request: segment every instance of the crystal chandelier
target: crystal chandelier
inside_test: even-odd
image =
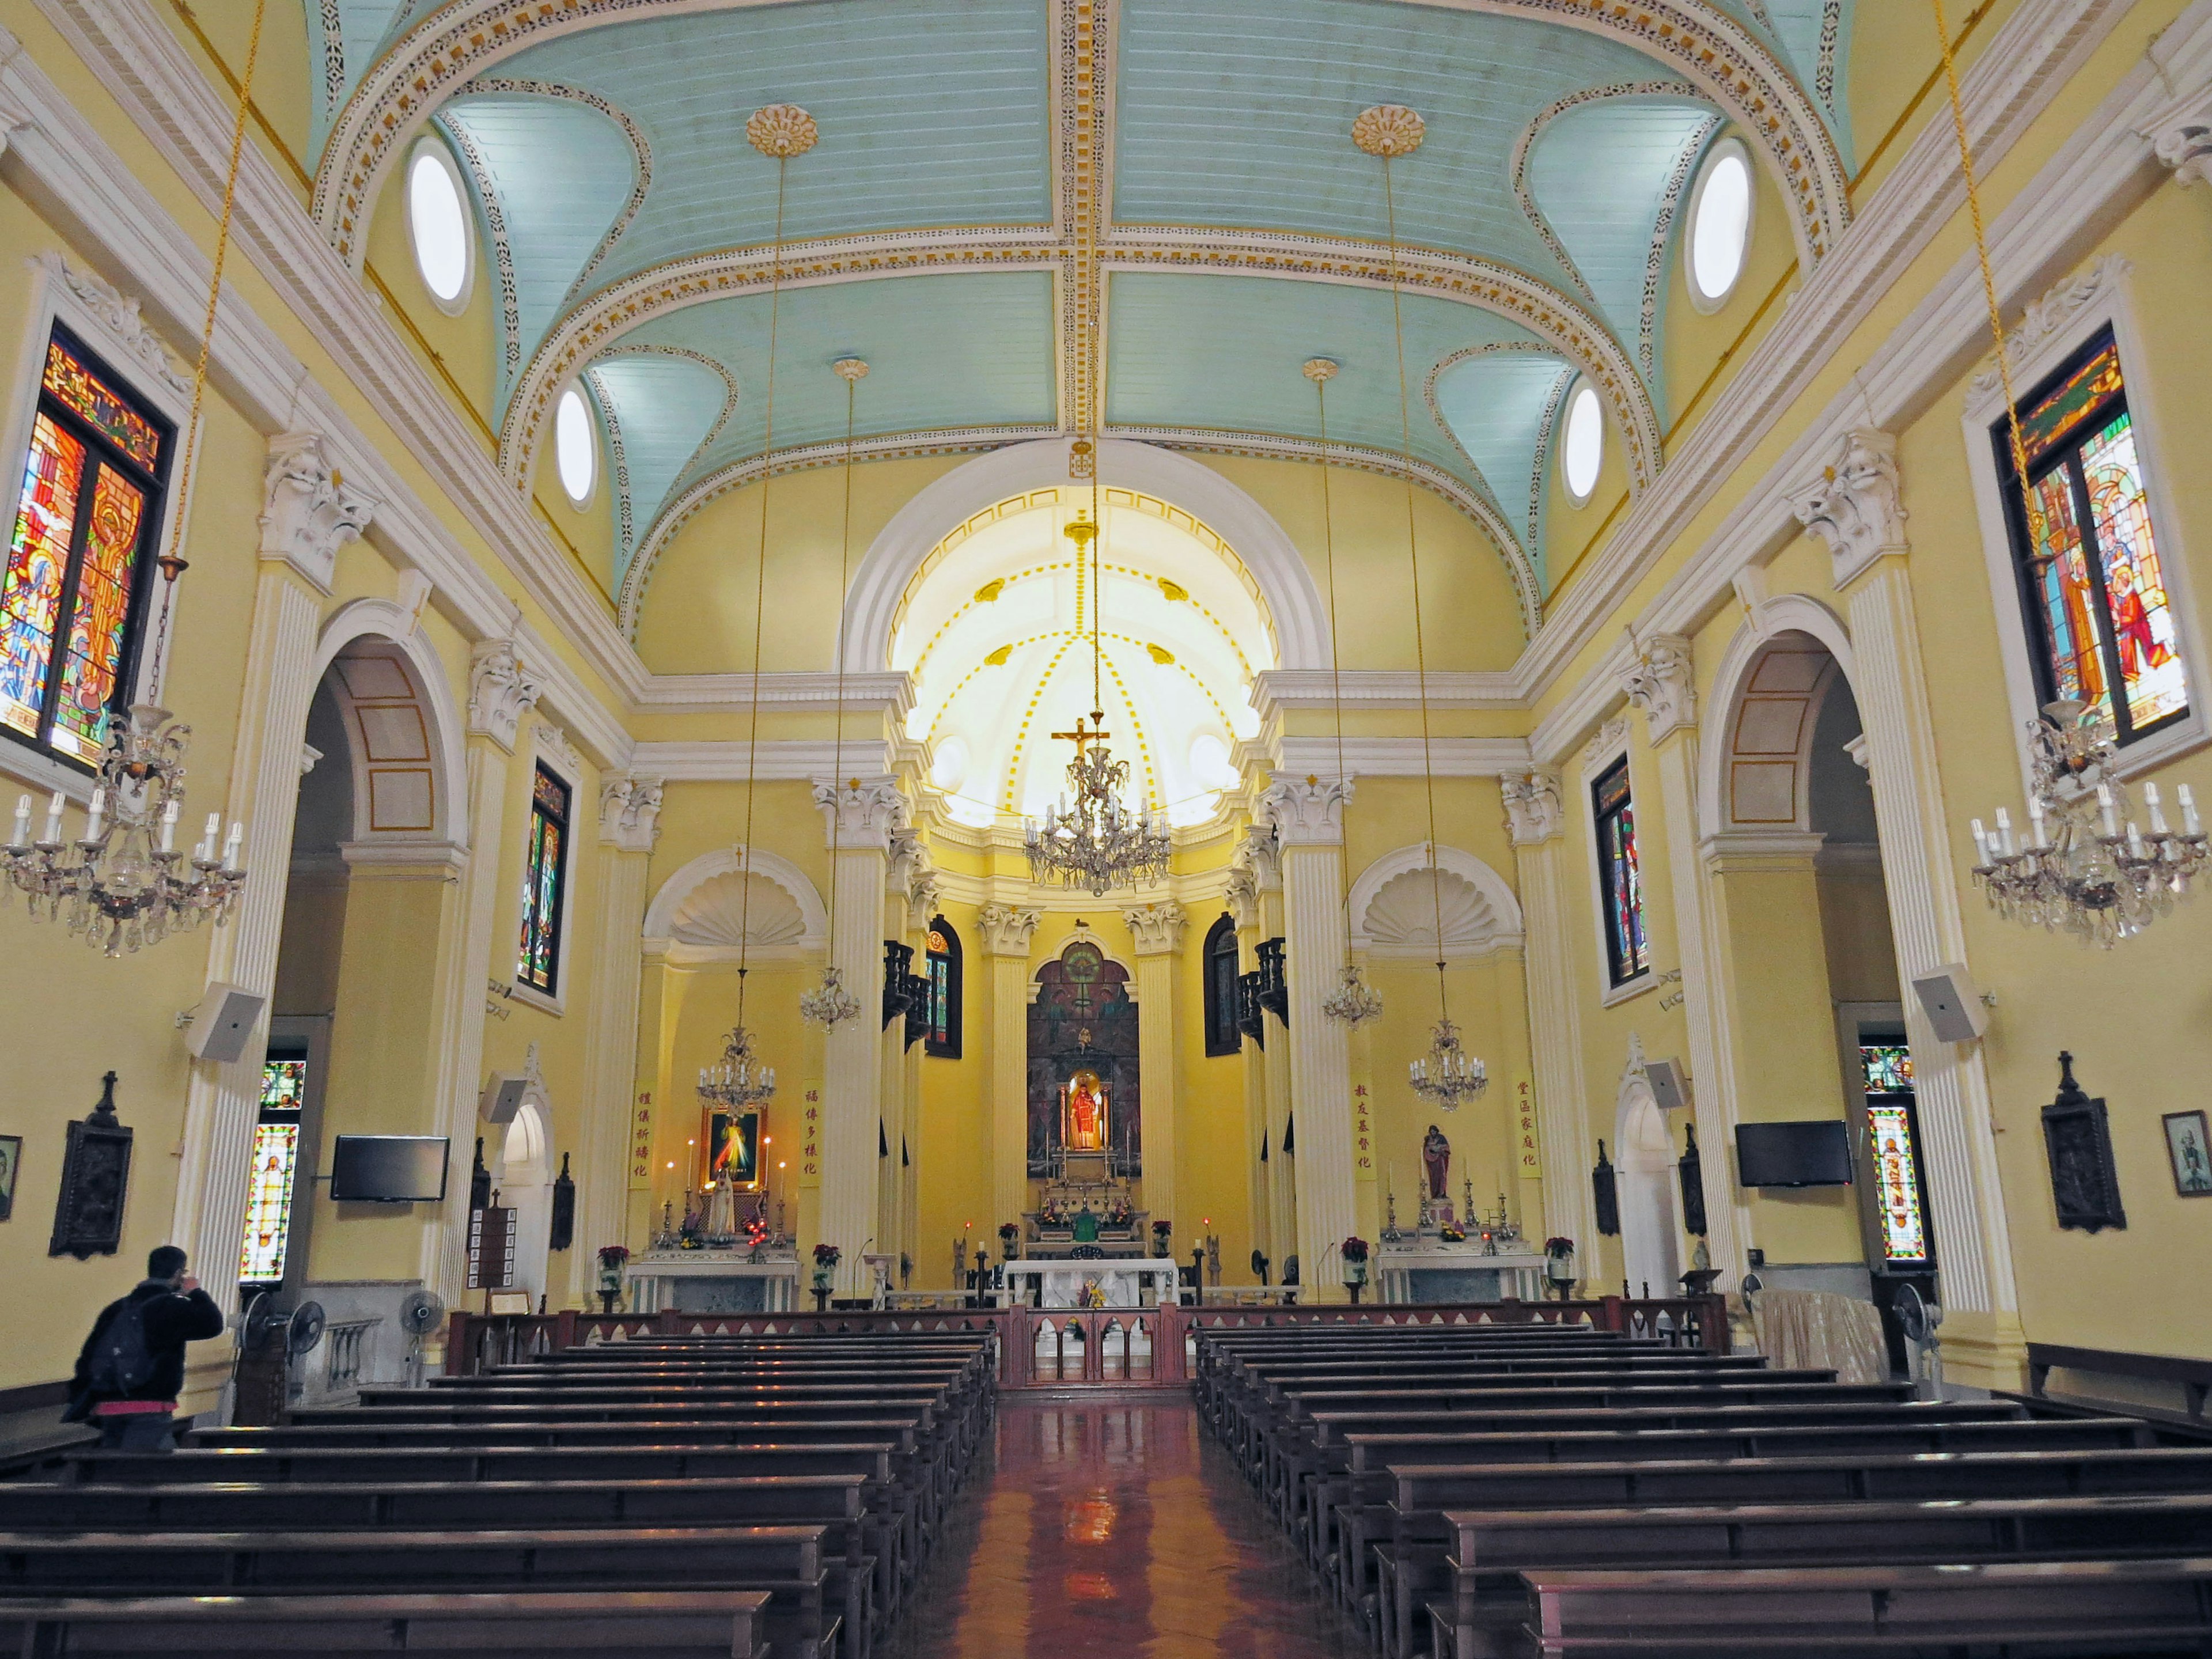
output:
[[[2027,844],[2019,845],[2007,809],[1997,809],[1994,835],[1976,818],[1971,823],[1979,860],[1972,872],[1996,910],[2007,919],[2067,932],[2107,949],[2167,914],[2208,860],[2207,842],[2189,786],[2178,786],[2174,795],[2184,821],[2179,835],[2168,827],[2156,783],[2143,785],[2148,832],[2136,823],[2125,783],[2113,776],[2114,750],[2100,709],[2074,699],[2045,704],[2043,717],[2030,726],[2032,778]]]
[[[1086,888],[1097,896],[1120,886],[1153,883],[1169,874],[1172,844],[1165,816],[1140,807],[1133,812],[1121,800],[1129,776],[1128,763],[1113,761],[1107,744],[1099,693],[1098,597],[1096,523],[1079,516],[1065,532],[1077,544],[1079,563],[1088,552],[1092,562],[1094,694],[1090,728],[1079,716],[1073,731],[1051,734],[1073,742],[1077,754],[1067,772],[1073,795],[1048,806],[1043,823],[1024,818],[1024,837],[1033,882]]]
[[[1384,1010],[1382,995],[1365,982],[1362,969],[1355,963],[1347,963],[1340,971],[1339,989],[1322,1003],[1323,1014],[1352,1030],[1379,1017]]]
[[[859,999],[842,987],[841,970],[835,965],[825,967],[820,986],[799,997],[799,1011],[805,1020],[830,1030],[859,1015],[862,1010]]]
[[[757,1065],[750,1035],[741,1024],[728,1033],[722,1057],[715,1065],[700,1068],[697,1092],[703,1101],[735,1110],[756,1107],[768,1101],[776,1090],[775,1068]]]
[[[62,839],[64,793],[52,795],[40,839],[30,841],[31,797],[19,797],[9,843],[0,850],[0,867],[25,895],[33,917],[59,921],[112,958],[212,919],[218,926],[227,921],[244,886],[246,873],[237,866],[243,826],[234,823],[218,855],[219,813],[209,816],[202,840],[188,859],[173,845],[184,798],[183,780],[191,728],[171,724],[167,710],[142,703],[132,708],[128,723],[113,725],[90,798],[85,834],[73,843]]]
[[[1431,1047],[1426,1056],[1414,1060],[1409,1065],[1409,1082],[1415,1092],[1445,1112],[1456,1110],[1459,1106],[1480,1096],[1487,1085],[1486,1072],[1482,1060],[1464,1051],[1456,1024],[1446,1017],[1440,1019],[1434,1029]]]

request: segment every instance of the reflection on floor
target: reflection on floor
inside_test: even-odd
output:
[[[1311,1583],[1224,1454],[1200,1437],[1189,1401],[1176,1395],[1158,1402],[1003,1403],[994,1461],[976,1474],[889,1651],[891,1659],[987,1659],[1028,1654],[1057,1659],[1111,1654],[1121,1659],[1347,1659],[1366,1654],[1365,1642],[1309,1588]]]

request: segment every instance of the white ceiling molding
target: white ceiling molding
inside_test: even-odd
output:
[[[1528,744],[1520,738],[1433,738],[1425,744],[1420,737],[1346,736],[1341,744],[1344,769],[1353,777],[1419,777],[1431,771],[1437,777],[1495,777],[1508,769],[1526,769],[1531,764]],[[1279,738],[1273,746],[1272,769],[1296,775],[1335,775],[1340,746],[1334,734]]]
[[[1519,708],[1524,702],[1513,674],[1504,671],[1431,670],[1425,677],[1411,670],[1344,670],[1340,676],[1328,670],[1264,670],[1255,675],[1250,701],[1264,724],[1279,710],[1330,708],[1340,698],[1347,708],[1406,709],[1426,706],[1440,708]]]
[[[640,742],[633,747],[632,768],[672,782],[688,781],[744,782],[750,776],[760,781],[802,781],[855,773],[873,776],[893,773],[896,758],[881,739],[847,738],[842,744],[825,739],[762,741],[755,766],[750,744],[743,740]]]
[[[657,714],[710,713],[752,708],[756,696],[763,710],[830,710],[837,707],[848,713],[880,713],[902,726],[915,702],[912,678],[904,672],[888,670],[840,675],[826,671],[765,672],[757,678],[744,672],[653,676],[636,701],[639,709]]]

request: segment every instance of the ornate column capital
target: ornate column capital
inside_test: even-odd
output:
[[[1179,949],[1188,916],[1180,904],[1170,898],[1146,906],[1132,907],[1123,911],[1123,920],[1132,931],[1138,956],[1170,955]]]
[[[2177,184],[2185,187],[2197,181],[2212,182],[2212,87],[2200,87],[2182,94],[2160,108],[2137,131],[2150,145],[2154,159],[2172,173]]]
[[[1550,769],[1536,769],[1525,771],[1509,771],[1500,775],[1501,793],[1512,839],[1516,847],[1539,844],[1563,833],[1565,817],[1559,774]]]
[[[886,776],[817,781],[812,793],[815,804],[824,817],[825,843],[833,840],[841,849],[878,851],[888,854],[894,850],[894,831],[906,829],[908,804],[894,781]]]
[[[909,927],[915,931],[926,929],[939,908],[940,881],[937,872],[927,866],[927,855],[924,852],[924,866],[913,875],[905,890],[904,896],[908,906]]]
[[[1273,824],[1263,822],[1249,826],[1244,841],[1232,858],[1235,865],[1249,872],[1255,894],[1281,890],[1281,842]]]
[[[983,904],[979,917],[984,951],[989,955],[1027,958],[1032,938],[1041,919],[1041,913],[1036,908],[1009,906],[993,902]]]
[[[1352,793],[1352,782],[1344,779],[1323,779],[1314,774],[1301,779],[1279,779],[1261,796],[1261,808],[1273,827],[1280,847],[1337,846],[1342,840],[1342,809]]]
[[[661,780],[623,774],[605,779],[600,793],[601,842],[623,852],[650,854],[658,837],[657,817],[663,802],[664,786]]]
[[[511,754],[514,745],[521,717],[538,702],[542,689],[522,664],[512,638],[495,638],[478,642],[471,652],[468,729],[472,735],[489,736]]]
[[[1224,890],[1224,903],[1232,915],[1236,927],[1240,929],[1258,926],[1261,914],[1259,885],[1256,877],[1249,865],[1237,865],[1230,869]]]
[[[358,538],[370,521],[376,504],[373,498],[347,484],[325,451],[323,435],[308,430],[276,434],[269,440],[263,509],[259,518],[261,557],[287,563],[325,597],[332,591],[337,554],[343,544]]]
[[[1896,440],[1891,434],[1870,428],[1855,428],[1845,433],[1817,479],[1790,494],[1791,505],[1799,520],[1826,545],[1832,558],[1832,582],[1839,590],[1882,556],[1909,552],[1896,459]]]
[[[1696,714],[1690,640],[1681,635],[1654,634],[1632,642],[1636,656],[1621,675],[1620,686],[1629,702],[1645,714],[1649,742],[1656,745],[1677,729],[1695,726]]]

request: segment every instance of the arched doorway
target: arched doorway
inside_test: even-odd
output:
[[[537,1102],[526,1098],[507,1127],[498,1163],[492,1171],[495,1188],[516,1215],[516,1255],[513,1288],[527,1292],[534,1301],[546,1293],[554,1174],[550,1133]]]
[[[1668,1125],[1639,1062],[1633,1062],[1622,1080],[1616,1119],[1620,1209],[1626,1279],[1632,1292],[1664,1296],[1675,1291],[1681,1272],[1681,1222],[1674,1150]]]

